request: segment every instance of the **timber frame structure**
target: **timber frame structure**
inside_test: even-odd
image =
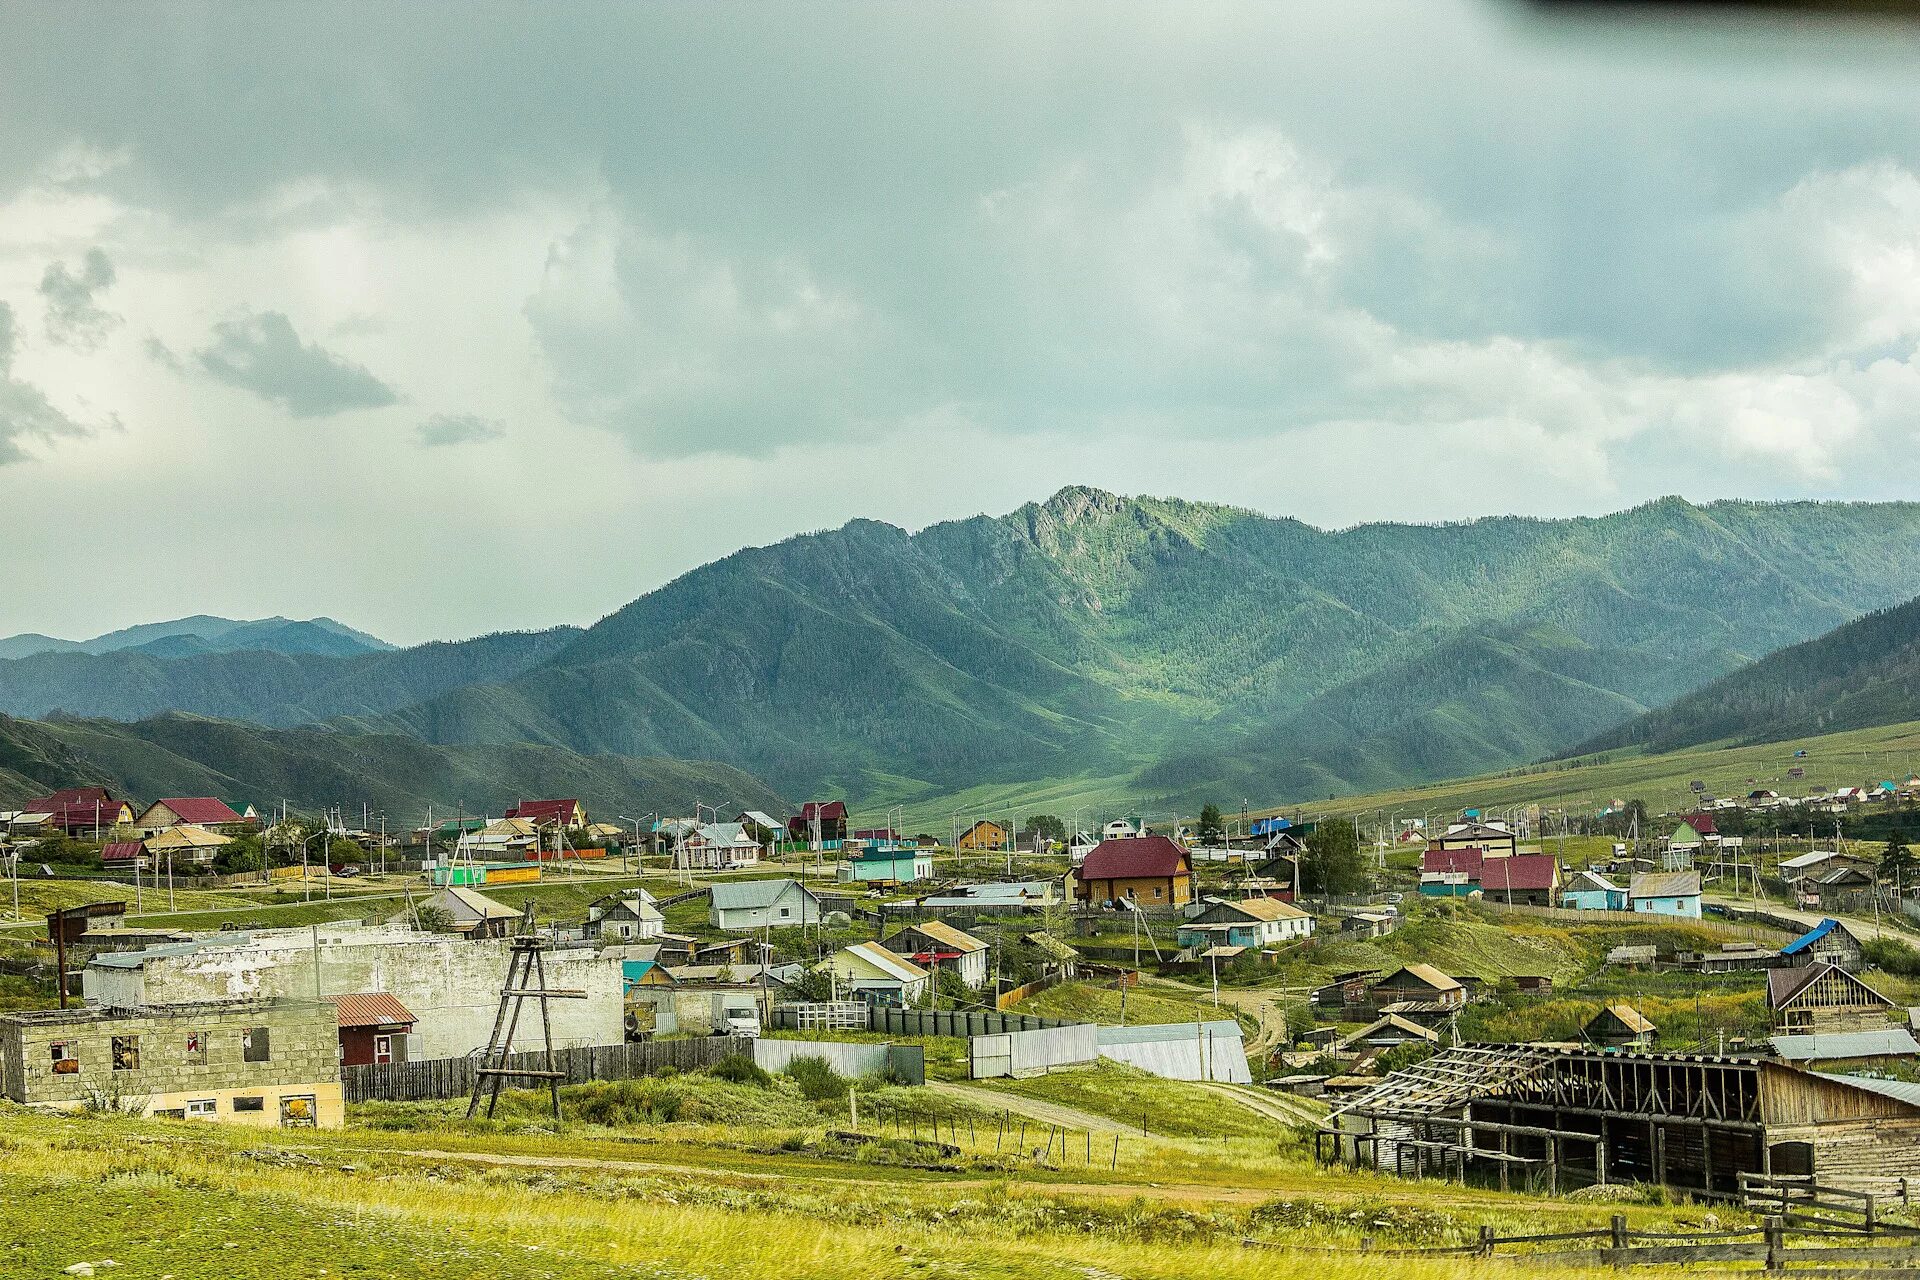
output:
[[[1475,1045],[1449,1049],[1392,1076],[1333,1111],[1315,1134],[1316,1153],[1322,1160],[1362,1163],[1412,1176],[1466,1177],[1470,1167],[1508,1187],[1515,1172],[1552,1194],[1577,1185],[1610,1182],[1662,1183],[1710,1196],[1738,1196],[1741,1173],[1775,1175],[1920,1175],[1920,1098],[1886,1090],[1884,1082],[1810,1073],[1767,1058],[1572,1049],[1534,1045]]]

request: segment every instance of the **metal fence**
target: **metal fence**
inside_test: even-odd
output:
[[[748,1053],[747,1048],[729,1036],[556,1049],[553,1054],[554,1068],[563,1073],[562,1083],[571,1084],[649,1076],[670,1068],[681,1072],[712,1067],[726,1056]],[[343,1067],[341,1073],[345,1100],[349,1103],[372,1101],[413,1101],[464,1096],[472,1092],[477,1056]],[[536,1050],[510,1055],[507,1067],[530,1070],[545,1070],[545,1051]]]

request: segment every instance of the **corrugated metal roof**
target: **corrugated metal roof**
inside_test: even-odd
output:
[[[791,889],[813,897],[810,891],[796,881],[789,879],[770,879],[729,882],[716,884],[711,889],[711,905],[718,910],[760,909],[772,906]]]
[[[1886,1096],[1920,1108],[1920,1082],[1888,1080],[1854,1074],[1816,1072],[1821,1077]]]
[[[353,1027],[414,1024],[417,1020],[398,998],[386,992],[344,994],[337,997],[338,1025],[342,1027]]]
[[[1781,948],[1780,955],[1794,955],[1804,951],[1839,927],[1839,921],[1827,917],[1808,932]]]
[[[908,927],[963,954],[986,950],[988,944],[973,936],[940,921],[930,920]]]
[[[1089,852],[1079,872],[1081,881],[1170,877],[1187,870],[1187,855],[1185,850],[1166,836],[1144,836],[1104,840]]]
[[[1771,1038],[1771,1044],[1780,1056],[1790,1062],[1849,1059],[1888,1056],[1920,1056],[1920,1043],[1904,1027],[1867,1031],[1778,1035]]]
[[[1701,891],[1700,876],[1696,871],[1644,872],[1632,877],[1629,890],[1629,898],[1640,899],[1698,896]]]

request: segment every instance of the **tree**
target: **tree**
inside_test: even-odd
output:
[[[1210,845],[1219,841],[1224,832],[1224,824],[1221,811],[1217,805],[1209,803],[1202,807],[1199,819],[1199,837],[1202,844]]]
[[[1909,847],[1902,828],[1896,825],[1890,832],[1880,860],[1880,875],[1893,880],[1897,890],[1904,892],[1905,881],[1913,876],[1920,863]]]
[[[1345,895],[1357,892],[1366,885],[1366,870],[1352,825],[1344,822],[1322,822],[1306,839],[1306,854],[1302,859],[1301,874],[1307,888],[1324,896]]]
[[[1062,818],[1049,814],[1033,814],[1024,819],[1022,826],[1026,831],[1050,841],[1064,841],[1067,836],[1066,824]]]

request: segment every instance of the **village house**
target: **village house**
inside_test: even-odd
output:
[[[853,853],[837,865],[837,880],[842,883],[905,883],[932,878],[934,863],[932,852],[909,844],[903,845],[868,846]]]
[[[333,998],[337,1011],[339,1061],[342,1066],[381,1065],[409,1060],[409,1041],[416,1019],[399,999],[387,992],[344,993]]]
[[[978,820],[961,832],[956,843],[956,849],[971,851],[1002,851],[1010,847],[1011,838],[1007,827],[993,820]]]
[[[98,787],[66,788],[26,802],[22,807],[22,812],[47,815],[42,825],[74,838],[100,837],[113,833],[115,829],[130,827],[135,815],[132,804],[125,800],[115,799],[107,789]]]
[[[607,895],[589,904],[583,936],[590,939],[614,940],[622,942],[657,940],[664,935],[664,917],[656,905],[652,894],[640,887]]]
[[[1383,1014],[1374,1021],[1339,1040],[1336,1049],[1343,1053],[1369,1056],[1414,1040],[1437,1043],[1439,1039],[1439,1031],[1398,1014]]]
[[[1461,982],[1432,966],[1424,963],[1412,963],[1397,969],[1367,986],[1367,995],[1378,1007],[1404,1001],[1439,1004],[1449,1009],[1465,1007],[1467,991]]]
[[[1145,834],[1145,828],[1139,819],[1123,817],[1107,821],[1100,830],[1100,839],[1126,839],[1137,838]]]
[[[1827,960],[1802,966],[1767,970],[1768,1006],[1777,1032],[1834,1032],[1886,1028],[1895,1007],[1894,1002],[1857,977]]]
[[[1370,911],[1360,911],[1350,915],[1342,922],[1341,933],[1360,938],[1375,938],[1388,935],[1399,926],[1400,918],[1397,913]]]
[[[446,885],[419,904],[418,910],[411,909],[401,912],[392,918],[395,923],[405,924],[417,921],[421,910],[443,915],[449,920],[448,930],[467,938],[480,939],[496,939],[508,937],[522,918],[521,912],[500,903],[469,887]]]
[[[1146,836],[1103,840],[1088,856],[1076,875],[1076,896],[1085,905],[1116,905],[1126,900],[1144,909],[1169,909],[1184,906],[1192,897],[1192,871],[1189,852],[1166,836]]]
[[[244,817],[219,799],[210,797],[173,797],[154,801],[134,819],[131,826],[141,836],[152,836],[171,828],[187,824],[229,835],[242,831],[251,825]]]
[[[1495,858],[1511,856],[1518,852],[1515,834],[1505,823],[1470,819],[1449,824],[1438,836],[1430,836],[1427,848],[1434,851],[1480,850],[1486,857]]]
[[[1485,857],[1484,851],[1476,847],[1449,849],[1430,846],[1423,851],[1418,891],[1422,896],[1439,897],[1467,897],[1478,889]]]
[[[1221,945],[1235,947],[1263,948],[1313,936],[1315,921],[1311,914],[1278,899],[1255,898],[1235,902],[1212,900],[1203,910],[1180,925],[1175,936],[1180,947]]]
[[[851,998],[882,1006],[910,1006],[920,1003],[927,994],[930,976],[926,970],[875,942],[862,942],[836,951],[825,964],[837,991]]]
[[[1784,1061],[1811,1070],[1826,1072],[1883,1072],[1893,1069],[1909,1069],[1920,1054],[1920,1042],[1904,1027],[1881,1027],[1854,1031],[1775,1034],[1768,1041],[1774,1052]]]
[[[1781,948],[1779,954],[1790,965],[1805,965],[1826,961],[1849,971],[1857,970],[1864,964],[1864,947],[1858,938],[1837,920],[1827,917],[1807,932]]]
[[[165,829],[141,842],[147,856],[153,866],[206,866],[212,864],[219,848],[231,843],[232,838],[196,824],[182,823]]]
[[[537,831],[577,831],[589,826],[588,813],[576,798],[520,801],[506,810],[502,817],[524,821]]]
[[[725,870],[753,865],[760,860],[761,845],[741,823],[714,823],[696,826],[673,850],[673,864],[676,869]]]
[[[1581,1035],[1583,1040],[1603,1047],[1645,1049],[1652,1048],[1656,1033],[1655,1025],[1627,1004],[1608,1004],[1582,1027]]]
[[[1628,907],[1628,891],[1601,874],[1591,870],[1584,870],[1567,877],[1561,892],[1561,906],[1570,909],[1605,911],[1625,911]]]
[[[978,989],[988,981],[989,945],[985,941],[941,921],[933,920],[904,927],[883,940],[882,946],[930,971],[948,970],[955,973],[969,988]]]
[[[1629,888],[1629,905],[1633,912],[1696,919],[1701,917],[1701,879],[1698,871],[1662,871],[1637,874],[1631,878]]]
[[[1560,898],[1560,867],[1556,858],[1546,854],[1517,854],[1504,857],[1488,857],[1482,862],[1477,886],[1487,900],[1514,905],[1555,906]]]
[[[806,802],[798,813],[789,819],[787,826],[789,839],[810,848],[837,849],[847,836],[848,812],[845,802],[836,800],[827,802],[813,801]]]
[[[269,1127],[340,1127],[344,1122],[335,1008],[309,1000],[231,998],[149,1006],[48,1009],[0,1015],[0,1094],[23,1105],[78,1111],[105,1097],[146,1115],[197,1118]]]
[[[1059,882],[1052,880],[1009,881],[949,886],[920,899],[918,905],[923,908],[940,912],[1013,913],[1042,909],[1059,902]]]
[[[812,890],[792,879],[774,879],[730,882],[714,885],[710,891],[709,922],[713,927],[728,931],[742,931],[818,924],[821,915],[819,900]]]
[[[763,811],[748,809],[735,814],[733,821],[741,825],[766,852],[772,852],[787,833],[787,825]]]

